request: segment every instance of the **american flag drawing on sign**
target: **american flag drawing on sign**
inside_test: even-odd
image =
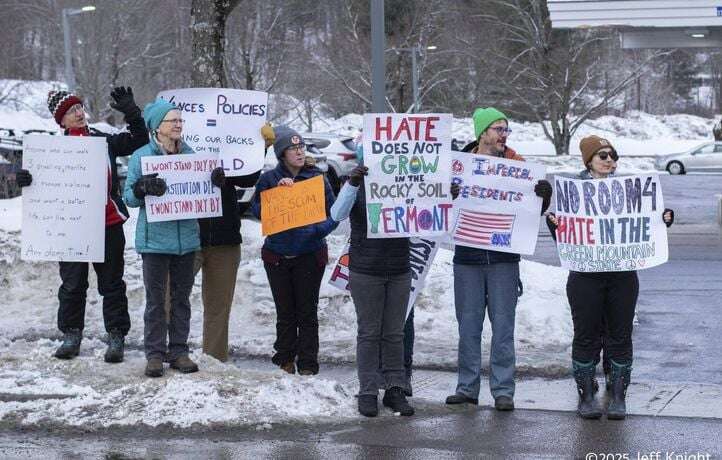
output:
[[[511,215],[490,213],[461,209],[458,218],[454,234],[454,240],[460,243],[464,243],[476,245],[492,245],[492,241],[495,234],[505,236],[499,239],[505,241],[504,247],[510,245],[510,237],[512,232],[515,216]]]

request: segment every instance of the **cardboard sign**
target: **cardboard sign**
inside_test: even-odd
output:
[[[213,185],[210,178],[212,170],[219,166],[219,161],[216,155],[210,154],[178,154],[174,155],[164,155],[146,156],[141,158],[141,169],[143,175],[156,173],[167,182],[167,192],[161,197],[147,195],[145,199],[147,222],[155,222],[214,217],[222,216],[221,190]]]
[[[579,180],[556,176],[555,180],[557,227],[556,235],[558,252],[562,267],[576,272],[606,272],[638,270],[660,265],[668,260],[668,247],[666,227],[663,220],[664,203],[659,179],[656,173],[594,180]]]
[[[457,245],[521,254],[534,254],[538,233],[542,200],[533,191],[538,180],[545,178],[545,167],[534,163],[513,160],[487,155],[474,154],[465,152],[455,152],[452,168],[452,182],[460,185],[460,193],[455,202],[455,223],[452,234],[452,242]]]
[[[368,238],[393,238],[414,236],[425,237],[436,237],[450,231],[452,214],[452,201],[450,193],[451,129],[452,116],[448,114],[386,114],[364,114],[364,165],[370,169],[364,182],[365,186]]]
[[[29,170],[33,177],[32,184],[22,190],[22,239],[21,256],[23,260],[77,262],[103,262],[105,251],[105,207],[108,196],[108,162],[107,141],[103,137],[28,135],[24,137],[23,168]]]
[[[259,131],[266,121],[268,94],[264,92],[221,88],[191,88],[161,91],[157,96],[174,104],[181,112],[185,122],[183,130],[183,140],[197,152],[216,154],[220,159],[220,165],[224,167],[227,176],[237,176],[255,173],[261,169],[264,161],[265,143]]]
[[[312,178],[295,183],[291,186],[279,186],[261,192],[261,211],[262,235],[270,235],[290,229],[324,221],[327,219],[326,212],[323,176],[318,175]]]
[[[423,288],[428,274],[439,247],[438,242],[430,239],[410,238],[410,259],[412,280],[411,281],[411,290],[408,303],[406,316],[408,316],[415,303],[416,299]],[[339,289],[349,291],[349,264],[350,260],[349,251],[349,243],[347,243],[344,248],[333,270],[329,279],[329,284]]]

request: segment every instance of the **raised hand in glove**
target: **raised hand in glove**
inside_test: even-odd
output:
[[[450,189],[450,194],[451,192],[452,199],[456,199],[458,196],[460,192],[460,187],[458,183],[452,183]]]
[[[110,95],[113,100],[110,104],[112,108],[119,111],[124,114],[128,114],[132,112],[136,109],[139,110],[138,106],[134,100],[133,92],[131,87],[117,87],[112,90]]]
[[[157,196],[163,196],[168,188],[164,179],[157,177],[159,173],[152,173],[154,174],[144,175],[140,177],[133,187],[133,192],[137,199],[144,199],[146,195]]]
[[[543,201],[541,210],[542,214],[547,210],[550,204],[553,190],[551,185],[546,179],[540,179],[534,187],[534,191],[537,196],[541,197]]]
[[[362,179],[368,172],[368,168],[365,166],[359,165],[350,171],[348,178],[348,181],[352,186],[357,187],[361,184]]]
[[[32,175],[28,170],[24,169],[19,169],[16,173],[16,182],[19,187],[25,187],[31,185],[32,181]]]
[[[266,148],[274,144],[275,140],[275,133],[270,123],[266,122],[261,129],[261,134],[264,139]]]
[[[225,185],[226,178],[224,170],[222,167],[217,167],[212,171],[211,176],[211,181],[213,185],[220,188]]]

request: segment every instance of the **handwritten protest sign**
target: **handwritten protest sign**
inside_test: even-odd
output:
[[[269,235],[281,232],[289,229],[320,222],[326,220],[326,212],[323,176],[318,176],[295,183],[291,186],[280,186],[261,192],[261,209],[262,235]]]
[[[388,114],[364,114],[364,164],[370,169],[365,181],[368,238],[393,238],[413,236],[428,237],[439,236],[449,231],[452,206],[450,193],[451,129],[451,114]]]
[[[26,135],[23,141],[23,168],[28,169],[33,177],[32,185],[22,189],[22,237],[21,256],[23,260],[81,262],[103,262],[105,245],[105,207],[108,195],[108,159],[106,138],[38,135]]]
[[[534,193],[534,187],[539,180],[545,178],[545,167],[534,163],[513,160],[487,155],[481,155],[455,151],[452,167],[452,182],[459,184],[460,192],[455,204],[455,222],[452,234],[453,243],[457,245],[521,254],[533,254],[537,240],[542,200]]]
[[[412,237],[410,240],[410,259],[412,280],[411,281],[411,289],[408,303],[406,316],[408,316],[415,303],[416,299],[423,288],[434,259],[438,250],[439,245],[435,240],[416,238]],[[346,244],[333,270],[329,279],[329,284],[341,290],[349,290],[349,264],[350,260],[349,251],[349,244]]]
[[[148,195],[145,198],[146,213],[148,222],[158,222],[222,216],[221,192],[219,188],[213,185],[210,178],[212,170],[216,168],[219,162],[217,156],[213,154],[179,154],[175,155],[166,155],[146,156],[141,158],[142,175],[156,173],[167,182],[167,192],[160,197]]]
[[[181,112],[185,122],[182,139],[198,153],[212,153],[218,155],[228,177],[251,174],[260,170],[263,166],[265,146],[260,130],[266,121],[268,94],[264,92],[221,88],[192,88],[161,91],[157,96],[173,103]]]
[[[664,206],[661,185],[657,174],[644,174],[633,176],[592,180],[577,180],[559,176],[555,177],[557,228],[556,234],[558,254],[563,268],[579,272],[604,272],[638,270],[660,265],[668,260],[668,251],[666,227],[662,217]]]

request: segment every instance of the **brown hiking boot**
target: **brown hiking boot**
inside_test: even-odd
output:
[[[290,361],[286,363],[281,365],[280,364],[280,368],[286,372],[290,374],[295,374],[295,365],[293,361]]]
[[[170,362],[170,367],[179,371],[182,373],[191,373],[198,372],[198,368],[197,364],[190,359],[187,355],[183,355]]]
[[[149,358],[145,370],[145,375],[149,377],[159,377],[163,376],[164,372],[163,362],[162,362],[161,358]]]

